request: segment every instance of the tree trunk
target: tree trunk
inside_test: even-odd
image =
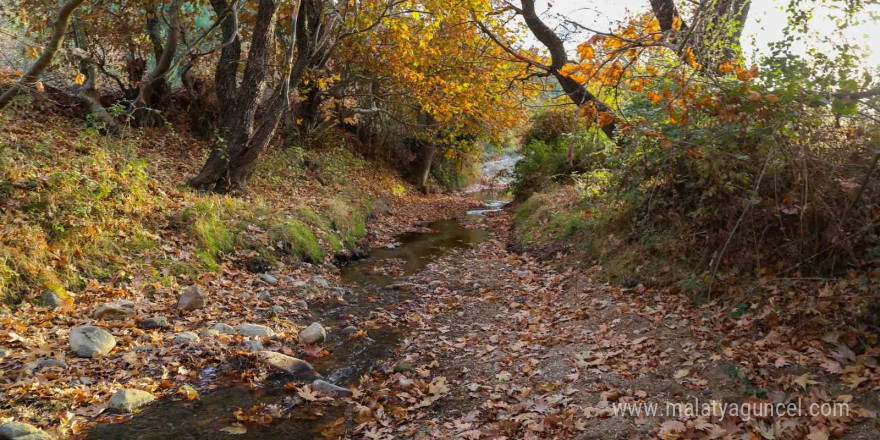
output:
[[[435,143],[431,142],[426,144],[423,150],[422,167],[419,174],[419,187],[423,192],[427,192],[428,187],[427,186],[428,180],[432,166],[436,148]]]
[[[580,107],[591,104],[595,107],[597,113],[609,113],[613,115],[614,111],[607,105],[590,92],[581,84],[575,80],[561,73],[560,69],[568,63],[567,53],[562,40],[540,18],[536,13],[534,0],[521,0],[523,18],[533,35],[547,48],[551,55],[550,71],[557,80],[565,93],[574,103]],[[612,122],[600,128],[610,140],[617,142],[616,124]]]
[[[77,94],[77,98],[81,100],[87,107],[91,116],[95,119],[102,133],[114,135],[118,134],[120,129],[116,120],[106,109],[100,101],[100,95],[97,90],[98,74],[96,65],[91,56],[87,35],[79,17],[75,17],[73,22],[74,38],[77,47],[81,49],[86,53],[86,57],[81,60],[81,70],[86,76],[86,80]]]
[[[146,76],[141,84],[138,95],[129,110],[129,115],[135,125],[148,126],[156,126],[162,123],[162,118],[153,107],[156,105],[159,90],[168,85],[165,77],[169,71],[178,46],[179,34],[179,18],[180,0],[174,0],[169,13],[169,25],[167,33],[167,41],[165,47],[160,49],[161,57],[156,59],[156,65]],[[153,34],[157,29],[150,29],[151,38],[160,38]],[[152,27],[158,26],[156,22]]]
[[[215,76],[215,87],[221,109],[220,120],[220,138],[214,145],[207,161],[198,175],[189,180],[189,185],[198,189],[223,193],[244,190],[246,182],[254,170],[257,157],[272,138],[288,102],[286,81],[294,79],[292,73],[285,74],[282,84],[276,88],[258,119],[256,117],[274,48],[275,17],[279,3],[274,0],[260,0],[247,59],[241,81],[237,81],[238,68],[241,52],[241,43],[236,35],[234,42],[223,48]],[[231,16],[221,22],[225,40],[232,37],[236,31]],[[227,0],[210,0],[218,18],[228,7]],[[296,26],[297,13],[293,16],[294,36],[298,33]],[[295,67],[301,64],[299,59],[289,72],[305,70]],[[300,57],[307,57],[307,51],[303,52],[303,46],[299,46]],[[297,44],[303,44],[301,39],[296,39]],[[297,12],[300,5],[296,3]]]
[[[62,5],[53,26],[53,31],[50,39],[40,56],[31,66],[23,76],[8,90],[0,96],[0,110],[4,107],[20,92],[22,88],[31,84],[38,80],[41,74],[51,62],[53,57],[60,47],[67,31],[71,16],[74,10],[82,4],[85,0],[69,0]]]

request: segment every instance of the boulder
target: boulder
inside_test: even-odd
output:
[[[195,310],[202,308],[206,305],[207,299],[207,294],[204,288],[199,285],[191,285],[182,293],[177,304],[179,309],[188,311]]]
[[[199,337],[195,332],[190,331],[186,331],[179,334],[175,337],[174,342],[178,344],[195,344],[201,341]]]
[[[258,353],[261,359],[268,365],[276,369],[288,374],[308,379],[316,379],[320,377],[314,369],[311,364],[303,360],[285,355],[280,353],[265,350]]]
[[[112,334],[100,328],[89,325],[85,325],[73,329],[70,333],[69,339],[70,349],[80,357],[90,358],[103,356],[109,353],[116,345],[116,341]]]
[[[305,344],[319,344],[325,341],[326,337],[326,331],[320,323],[314,322],[299,333],[299,342]]]
[[[127,300],[117,300],[111,302],[102,304],[95,309],[92,315],[93,319],[114,320],[121,320],[136,314],[136,307],[134,302]]]
[[[155,397],[151,393],[135,389],[124,389],[116,392],[110,399],[108,409],[115,413],[127,413],[155,401]]]
[[[319,393],[339,396],[344,397],[348,397],[353,395],[352,391],[350,390],[325,381],[320,379],[313,381],[311,385],[311,389]]]
[[[38,428],[26,423],[10,421],[0,425],[0,440],[52,440],[51,436]]]
[[[163,316],[156,316],[143,319],[137,324],[138,328],[147,330],[160,329],[167,329],[171,327],[169,320]]]
[[[237,333],[244,336],[250,337],[255,336],[271,337],[275,335],[275,332],[270,328],[266,326],[255,324],[242,323],[235,327]]]

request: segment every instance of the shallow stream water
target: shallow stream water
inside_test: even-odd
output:
[[[324,345],[333,355],[311,361],[316,370],[330,382],[345,386],[356,382],[360,375],[374,367],[402,342],[403,333],[401,328],[384,328],[369,330],[366,338],[349,340],[338,332],[349,323],[396,302],[405,300],[412,295],[404,289],[395,289],[392,285],[417,272],[450,249],[465,248],[486,240],[490,234],[484,231],[464,228],[456,219],[435,222],[426,226],[433,232],[409,233],[398,236],[396,247],[374,250],[368,258],[351,263],[340,270],[346,304],[315,305],[311,308],[314,320],[332,329]],[[249,408],[258,404],[272,404],[282,402],[291,393],[284,388],[283,381],[269,381],[257,389],[242,386],[232,386],[204,393],[194,402],[163,400],[147,407],[128,421],[96,426],[88,434],[87,439],[102,440],[198,440],[206,439],[291,440],[322,438],[320,431],[330,422],[339,418],[345,409],[341,407],[322,409],[308,405],[296,406],[289,418],[282,418],[266,426],[249,426],[245,434],[232,434],[222,431],[234,423],[233,413],[239,408]]]

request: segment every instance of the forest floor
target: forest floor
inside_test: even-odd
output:
[[[347,433],[372,438],[548,439],[553,438],[598,439],[822,439],[834,438],[875,439],[880,428],[876,415],[880,407],[877,336],[857,329],[843,318],[859,286],[843,280],[810,295],[805,284],[773,288],[773,294],[732,311],[724,300],[696,306],[682,295],[640,287],[624,289],[592,281],[590,269],[577,269],[562,255],[543,261],[507,251],[511,214],[504,212],[466,219],[467,226],[494,231],[494,238],[471,249],[454,251],[430,265],[410,282],[415,298],[386,313],[404,319],[412,330],[395,360],[361,381],[349,423],[339,420],[326,433],[329,438]],[[669,405],[682,404],[675,415]],[[655,408],[656,414],[638,413]]]
[[[405,329],[403,344],[351,388],[354,396],[333,398],[302,383],[289,388],[300,404],[319,408],[348,407],[344,416],[326,422],[322,429],[326,438],[601,439],[780,439],[877,438],[880,377],[876,336],[850,326],[843,318],[857,286],[845,280],[827,286],[816,295],[804,295],[804,286],[790,285],[747,307],[732,310],[721,301],[697,306],[683,296],[641,287],[624,289],[592,281],[590,270],[572,266],[564,255],[542,261],[506,250],[512,214],[501,212],[462,218],[464,226],[493,232],[489,240],[469,248],[451,250],[400,285],[412,294],[409,300],[375,307],[368,321],[392,323]],[[127,298],[137,302],[137,316],[171,317],[170,328],[141,330],[132,316],[105,325],[118,339],[112,354],[94,360],[68,356],[67,332],[90,320],[86,310],[61,313],[41,307],[23,308],[2,318],[7,331],[1,345],[5,351],[3,376],[14,381],[4,387],[4,412],[36,424],[59,436],[80,436],[88,425],[126,419],[108,411],[109,397],[120,388],[145,389],[161,399],[198,401],[199,395],[225,385],[220,381],[193,388],[205,369],[253,356],[246,347],[258,341],[263,349],[301,356],[295,336],[309,311],[299,303],[320,304],[341,300],[337,268],[302,264],[273,273],[280,279],[271,285],[257,275],[229,268],[203,280],[212,306],[192,312],[176,311],[177,295],[155,292]],[[373,244],[386,245],[400,232],[424,229],[424,223],[459,216],[473,201],[447,196],[416,196],[392,204],[391,211],[370,223]],[[272,339],[204,332],[215,324],[259,323],[273,329]],[[249,424],[271,425],[276,414],[271,406],[236,416],[242,423],[225,432],[232,437],[246,433]],[[121,294],[96,286],[80,295],[78,303],[87,308]],[[259,384],[268,376],[264,364],[236,368],[235,380]],[[333,353],[305,347],[310,361]],[[185,331],[200,332],[197,342],[178,340]],[[351,336],[350,344],[365,344],[362,331]],[[766,403],[791,413],[767,414]],[[282,306],[283,314],[269,312],[269,305]],[[675,415],[667,404],[684,404]],[[656,415],[634,413],[639,410],[649,411],[656,404]],[[370,322],[360,321],[358,327],[370,329]]]

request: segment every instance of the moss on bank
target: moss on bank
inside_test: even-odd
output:
[[[0,231],[0,299],[9,303],[35,298],[49,285],[73,291],[83,288],[89,279],[123,281],[136,277],[149,283],[175,284],[178,279],[192,279],[221,267],[223,263],[255,252],[275,262],[292,259],[316,262],[358,244],[365,235],[369,204],[362,201],[390,195],[393,188],[404,185],[387,167],[369,163],[348,151],[344,142],[321,151],[267,150],[253,181],[254,190],[249,197],[235,197],[194,192],[181,184],[197,171],[204,143],[167,130],[128,129],[119,137],[106,137],[76,121],[60,117],[21,118],[9,109],[0,113],[0,220],[4,226]]]

